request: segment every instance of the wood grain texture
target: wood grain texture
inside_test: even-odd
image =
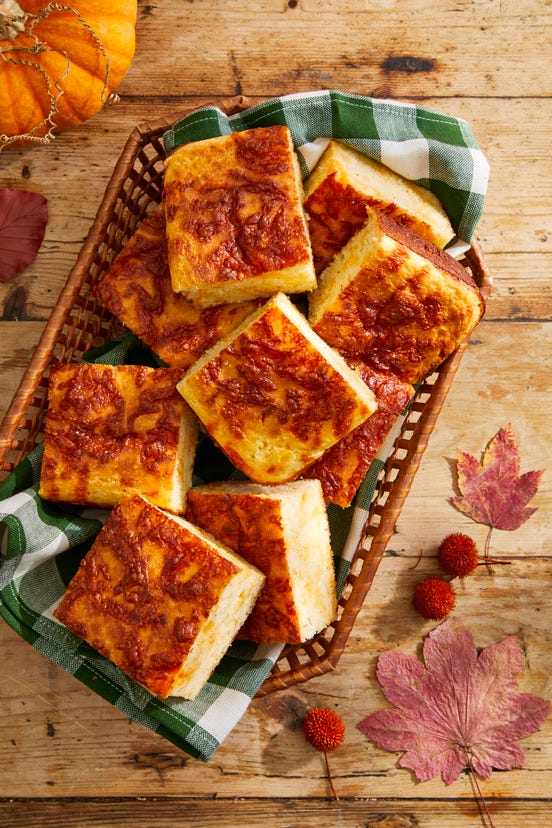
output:
[[[455,452],[460,448],[477,456],[497,430],[510,421],[520,447],[522,470],[547,469],[533,503],[539,509],[518,531],[492,533],[492,552],[510,562],[489,572],[483,567],[457,585],[457,607],[480,647],[516,634],[526,657],[522,690],[552,699],[552,572],[550,412],[552,338],[551,101],[552,74],[545,69],[552,24],[547,5],[530,0],[435,0],[259,0],[168,0],[139,3],[136,58],[119,91],[122,100],[46,147],[11,150],[0,155],[0,185],[38,190],[48,198],[50,214],[45,240],[36,262],[11,282],[0,285],[0,417],[5,412],[90,227],[115,162],[134,124],[160,117],[175,119],[186,109],[238,93],[256,99],[325,87],[414,102],[466,119],[492,165],[488,195],[477,233],[495,281],[484,322],[474,332],[383,560],[338,667],[334,672],[255,702],[209,763],[198,762],[126,717],[24,643],[6,624],[0,624],[0,754],[4,763],[0,785],[0,822],[3,828],[117,826],[237,826],[384,828],[459,828],[489,826],[475,799],[472,779],[466,772],[448,788],[439,779],[420,784],[397,765],[398,755],[377,749],[356,727],[361,718],[386,704],[373,674],[378,653],[395,648],[419,656],[422,638],[434,625],[415,614],[410,601],[416,581],[439,570],[436,557],[439,541],[451,531],[465,531],[481,546],[487,530],[453,508]],[[500,773],[481,783],[497,828],[549,825],[552,787],[552,720],[546,721],[539,732],[521,742],[527,757],[526,768]],[[322,756],[311,749],[301,735],[304,710],[318,704],[335,707],[347,725],[346,743],[329,758],[341,802],[332,803]]]
[[[480,813],[477,805],[459,800],[437,800],[430,802],[416,799],[390,804],[386,802],[374,802],[371,797],[358,797],[354,801],[342,800],[338,804],[309,800],[287,800],[281,801],[231,798],[206,800],[174,799],[170,801],[150,801],[61,802],[55,801],[26,804],[24,813],[19,802],[0,804],[0,820],[11,828],[27,828],[31,824],[40,824],[41,828],[107,828],[134,823],[152,828],[187,828],[191,825],[207,828],[217,828],[221,825],[245,825],[249,828],[265,828],[267,824],[274,828],[315,828],[340,825],[345,828],[456,828],[481,824]],[[540,803],[490,801],[489,806],[494,819],[501,828],[518,828],[524,822],[534,825],[539,818],[539,810],[550,806],[547,799]]]

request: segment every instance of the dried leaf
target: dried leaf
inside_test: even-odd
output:
[[[0,282],[7,282],[33,262],[43,241],[48,217],[47,199],[40,194],[15,188],[0,188]]]
[[[481,465],[472,455],[459,451],[457,464],[458,486],[462,496],[451,499],[452,504],[475,521],[501,530],[516,530],[535,512],[536,508],[527,508],[528,503],[536,493],[544,470],[532,471],[519,475],[520,465],[518,447],[510,423],[492,438],[484,452]]]
[[[516,741],[537,731],[549,713],[550,702],[537,696],[515,692],[523,673],[524,661],[521,649],[515,637],[510,636],[478,653],[471,634],[458,617],[451,617],[431,632],[423,643],[424,664],[417,658],[398,652],[384,652],[377,662],[377,676],[385,696],[395,706],[372,713],[357,726],[380,747],[392,751],[405,751],[398,765],[411,769],[420,782],[440,775],[446,784],[453,783],[465,767],[487,779],[494,769],[507,770],[525,765],[525,754]]]

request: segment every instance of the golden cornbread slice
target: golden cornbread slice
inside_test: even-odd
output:
[[[318,480],[303,480],[281,485],[265,486],[245,481],[213,483],[191,488],[188,496],[186,516],[188,520],[208,531],[264,573],[266,580],[253,610],[237,636],[257,643],[301,643],[311,638],[336,618],[336,588],[328,520],[321,486]]]
[[[451,256],[378,211],[371,211],[367,223],[349,241],[320,276],[319,287],[309,297],[309,321],[318,335],[348,358],[362,360],[379,370],[390,371],[403,381],[415,384],[440,365],[472,331],[483,315],[484,303],[480,291],[467,270]]]
[[[281,125],[247,130],[183,145],[174,151],[165,162],[163,198],[167,225],[168,257],[173,288],[200,307],[267,297],[278,291],[294,293],[310,290],[317,286],[307,228],[302,205],[303,193],[300,169],[289,129]]]
[[[305,183],[305,210],[309,217],[309,227],[316,272],[321,272],[346,242],[366,222],[366,207],[379,208],[413,231],[442,248],[455,236],[454,230],[438,198],[430,191],[406,179],[384,165],[341,143],[332,140],[318,163]]]
[[[53,615],[57,620],[120,668],[123,672],[161,698],[171,695],[192,699],[196,697],[223,656],[253,606],[265,579],[263,574],[206,533],[177,516],[167,514],[138,495],[124,496],[114,508],[72,580]]]
[[[398,417],[406,407],[415,392],[411,384],[401,381],[391,373],[379,371],[364,363],[356,363],[356,367],[363,380],[375,395],[378,406],[377,411],[361,425],[329,449],[305,471],[305,477],[320,480],[325,500],[343,507],[350,505],[370,466]]]
[[[256,483],[283,483],[295,478],[328,448],[368,418],[376,408],[374,395],[339,354],[313,333],[304,317],[284,294],[278,293],[241,324],[226,338],[203,355],[178,384],[177,388],[194,411],[209,434],[235,466]]]
[[[164,209],[161,205],[143,220],[137,230],[117,257],[108,271],[93,289],[93,296],[169,365],[186,369],[210,346],[249,314],[260,303],[252,301],[201,309],[173,291],[168,264]]]
[[[181,370],[128,365],[120,366],[80,363],[60,363],[51,370],[39,495],[47,500],[109,507],[114,505],[125,492],[139,492],[157,505],[178,513],[184,510],[186,492],[190,486],[198,433],[197,420],[176,389]]]

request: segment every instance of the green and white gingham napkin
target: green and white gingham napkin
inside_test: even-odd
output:
[[[9,625],[48,659],[62,667],[133,720],[153,730],[190,755],[207,761],[241,718],[281,652],[280,646],[258,646],[239,641],[233,644],[196,700],[158,699],[54,620],[52,613],[82,558],[106,519],[108,512],[47,503],[37,496],[42,450],[38,446],[0,486],[0,613]],[[482,209],[488,174],[488,166],[467,125],[462,121],[414,106],[335,92],[318,92],[281,97],[230,117],[210,106],[177,123],[165,136],[167,153],[184,141],[195,140],[255,126],[282,123],[289,125],[306,175],[324,148],[324,139],[331,135],[377,158],[404,175],[430,187],[441,198],[461,241],[468,245]],[[376,484],[377,477],[402,423],[400,418],[372,464],[351,508],[327,507],[339,590],[344,584]],[[115,364],[126,363],[155,364],[155,358],[130,334],[88,355],[87,360]],[[202,479],[202,467],[196,468],[196,479]]]
[[[468,124],[463,120],[416,105],[329,90],[283,96],[254,106],[240,113],[228,116],[214,106],[206,107],[176,123],[163,137],[167,155],[181,144],[250,128],[280,124],[289,126],[301,164],[304,178],[311,171],[326,145],[328,138],[335,138],[389,167],[406,178],[433,191],[441,201],[457,234],[454,253],[468,247],[482,211],[489,177],[489,166]]]

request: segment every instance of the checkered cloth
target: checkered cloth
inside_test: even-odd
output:
[[[0,486],[0,613],[10,626],[48,659],[63,668],[135,721],[149,728],[197,759],[208,760],[240,719],[279,656],[280,646],[257,646],[243,641],[233,644],[196,700],[158,699],[58,623],[52,614],[77,566],[108,516],[106,511],[56,505],[42,501],[37,495],[42,451],[38,446]],[[167,152],[183,141],[199,139],[263,124],[288,123],[297,145],[305,175],[323,150],[324,138],[331,135],[389,164],[396,170],[431,188],[440,196],[462,241],[468,243],[482,208],[488,166],[465,122],[413,106],[332,92],[319,92],[276,99],[229,118],[211,106],[175,125],[165,136]],[[344,584],[376,484],[377,477],[402,423],[400,417],[369,471],[351,508],[327,507],[339,590]],[[152,358],[130,334],[88,355],[87,360],[112,364],[146,362]]]
[[[441,201],[457,234],[455,253],[468,246],[482,211],[488,182],[489,166],[469,126],[465,121],[415,105],[326,90],[280,97],[254,106],[237,115],[227,116],[214,106],[206,107],[178,122],[164,136],[166,153],[170,152],[183,143],[256,127],[280,124],[289,126],[298,153],[304,177],[311,171],[327,144],[327,139],[333,137],[391,168],[401,175],[434,192]]]

